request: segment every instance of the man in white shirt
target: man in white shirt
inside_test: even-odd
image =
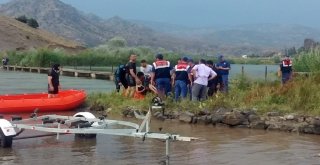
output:
[[[147,64],[146,60],[142,59],[144,60],[141,60],[141,62],[140,71],[144,73],[145,76],[149,78],[152,72],[152,65],[148,64]]]
[[[216,72],[213,71],[210,67],[206,66],[206,61],[203,59],[201,59],[198,65],[196,65],[192,68],[192,72],[195,80],[194,80],[192,88],[192,100],[195,101],[202,101],[206,99],[208,81],[211,80],[217,76]]]

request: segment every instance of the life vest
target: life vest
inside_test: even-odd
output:
[[[291,67],[292,65],[292,60],[288,59],[290,60],[283,60],[282,62],[282,66],[285,67]]]
[[[143,100],[145,98],[145,94],[146,94],[144,86],[140,85],[142,86],[138,86],[136,87],[136,91],[134,93],[133,98],[137,100]]]
[[[170,63],[169,61],[161,60],[157,60],[157,61],[153,63],[153,66],[155,70],[155,79],[162,78],[168,78],[172,77],[170,75]]]
[[[292,60],[288,59],[290,60],[283,60],[280,66],[282,74],[283,73],[291,73],[292,71]]]
[[[178,63],[175,67],[175,74],[176,74],[175,78],[176,76],[175,80],[181,80],[186,82],[187,84],[188,80],[188,69],[191,67],[185,62],[182,62]]]
[[[184,62],[182,62],[178,63],[175,67],[175,71],[177,72],[182,71],[186,71],[187,72],[190,66],[189,67],[188,63]]]
[[[163,68],[168,68],[169,67],[170,69],[170,62],[169,61],[161,60],[157,60],[157,61],[153,63],[153,65],[155,69],[155,70]]]

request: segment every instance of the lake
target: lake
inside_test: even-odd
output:
[[[20,72],[6,71],[0,70],[0,93],[4,94],[13,93],[19,93],[42,92],[47,92],[47,75],[45,74],[30,73],[26,72]],[[111,92],[114,88],[114,82],[110,81],[102,80],[95,80],[82,78],[61,76],[60,81],[61,79],[62,89],[83,89],[90,93],[91,92]],[[242,71],[242,66],[244,66],[244,73],[253,79],[264,79],[265,75],[265,67],[267,66],[268,69],[267,74],[267,80],[273,80],[277,79],[276,74],[278,66],[274,65],[245,65],[233,64],[231,69],[230,74],[231,79],[236,77],[237,75],[241,75]]]
[[[175,133],[187,136],[193,136],[201,138],[201,140],[190,142],[176,142],[171,144],[171,164],[178,165],[192,165],[196,164],[207,165],[255,165],[312,165],[319,164],[320,160],[318,156],[320,152],[320,140],[319,136],[313,135],[300,135],[291,133],[275,132],[270,132],[262,130],[236,129],[212,126],[183,124],[176,121],[164,121],[152,120],[151,125],[152,131],[158,132],[160,127],[163,127],[162,133]],[[148,139],[144,142],[140,139],[114,136],[98,135],[96,139],[85,140],[83,139],[75,139],[73,135],[64,135],[60,140],[56,140],[55,137],[45,137],[34,139],[15,140],[11,149],[0,149],[0,165],[34,165],[38,164],[55,165],[59,164],[96,165],[108,164],[113,165],[133,165],[137,164],[156,165],[164,160],[165,150],[165,143],[161,141]],[[0,71],[0,93],[4,94],[11,93],[47,92],[47,75],[42,74],[19,72]],[[63,88],[84,89],[89,92],[109,92],[114,89],[114,85],[112,81],[67,77],[61,76],[61,80]],[[245,72],[258,77],[264,74],[265,66],[245,65]],[[237,74],[241,73],[241,65],[232,65],[231,77]],[[142,122],[135,119],[123,118],[119,116],[110,116],[109,119],[115,119],[128,120],[137,123]],[[270,66],[270,75],[277,70],[277,66]],[[19,136],[33,135],[33,132],[27,131]],[[76,112],[65,112],[57,114],[73,115]],[[8,118],[11,116],[4,116]]]

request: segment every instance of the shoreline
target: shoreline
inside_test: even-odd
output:
[[[211,112],[205,110],[201,111],[197,114],[190,112],[181,112],[175,111],[171,112],[165,111],[164,115],[161,111],[156,111],[152,113],[153,118],[164,121],[167,120],[171,120],[178,121],[182,123],[195,124],[199,124],[211,126],[222,127],[238,128],[257,129],[269,131],[279,131],[292,133],[296,133],[311,134],[320,135],[320,117],[315,116],[311,116],[292,114],[282,115],[278,112],[269,112],[265,115],[258,115],[254,109],[242,111],[235,109],[218,108],[218,109]],[[122,111],[122,116],[130,118],[134,117],[134,109],[126,109]]]

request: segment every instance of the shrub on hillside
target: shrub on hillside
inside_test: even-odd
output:
[[[27,23],[30,27],[37,28],[39,27],[39,25],[37,21],[38,20],[36,20],[32,18],[31,18],[29,19],[28,19]]]
[[[20,16],[16,18],[15,19],[21,22],[26,24],[31,27],[36,28],[40,27],[39,26],[39,25],[36,19],[32,18],[28,18],[24,15],[23,15],[21,16]]]
[[[21,15],[23,16],[20,16],[16,18],[15,19],[23,23],[27,23],[28,19],[25,15]]]

